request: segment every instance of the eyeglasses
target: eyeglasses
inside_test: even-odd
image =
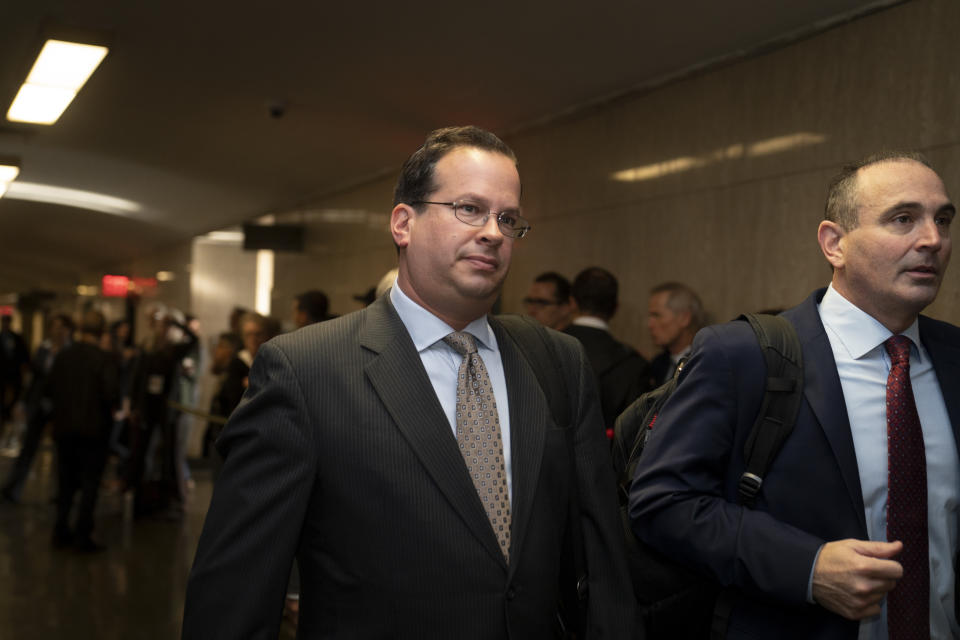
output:
[[[498,213],[492,212],[490,208],[472,201],[463,200],[452,202],[415,201],[410,205],[429,204],[453,207],[455,217],[462,222],[471,226],[481,227],[486,224],[490,215],[495,215],[500,232],[505,236],[513,238],[523,238],[531,228],[529,222],[521,216],[519,209],[506,209]]]
[[[522,303],[529,306],[539,307],[552,306],[562,304],[558,301],[541,298],[526,297],[522,299]]]

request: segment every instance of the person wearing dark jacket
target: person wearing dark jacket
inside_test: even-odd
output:
[[[31,364],[31,383],[25,395],[26,425],[21,450],[2,490],[2,496],[10,502],[19,503],[27,476],[42,439],[44,431],[52,415],[52,405],[48,396],[47,380],[58,353],[71,343],[74,323],[67,314],[57,314],[49,321],[49,337],[38,347]]]
[[[615,313],[618,305],[618,281],[610,272],[597,266],[582,270],[576,277],[573,284],[572,293],[578,315],[564,332],[576,337],[583,345],[598,382],[604,423],[610,437],[617,416],[638,397],[651,388],[648,362],[631,346],[619,341],[610,334],[608,323]]]
[[[98,551],[104,548],[91,537],[94,526],[93,516],[102,475],[106,464],[113,411],[117,402],[117,375],[113,359],[97,345],[104,328],[104,318],[99,312],[89,311],[84,315],[78,340],[61,351],[55,360],[49,376],[48,387],[53,409],[53,423],[57,452],[59,487],[56,522],[52,542],[57,547],[73,546],[80,551]],[[76,492],[80,492],[80,502],[75,520],[71,523],[70,515]]]

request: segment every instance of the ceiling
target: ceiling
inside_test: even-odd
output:
[[[430,129],[443,125],[474,123],[502,134],[520,131],[583,106],[813,32],[898,0],[708,0],[572,2],[500,1],[472,4],[422,0],[418,2],[164,2],[117,0],[32,0],[6,3],[0,14],[0,115],[4,114],[38,51],[45,29],[61,27],[95,30],[110,37],[111,52],[56,125],[47,127],[0,122],[0,154],[20,157],[20,182],[80,190],[120,198],[118,213],[18,199],[14,190],[0,201],[0,294],[73,286],[82,271],[130,260],[199,234],[283,210],[396,169]]]

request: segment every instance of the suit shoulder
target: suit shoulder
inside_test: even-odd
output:
[[[922,338],[932,337],[955,342],[960,342],[960,327],[947,322],[921,315],[919,318],[919,327]]]
[[[716,349],[735,350],[758,346],[756,337],[748,322],[737,320],[709,326],[700,330],[696,335],[691,350],[702,349]]]
[[[565,355],[572,358],[576,356],[574,355],[583,348],[578,339],[572,335],[549,328],[545,328],[547,336],[553,342],[554,347],[561,356]]]
[[[263,346],[269,349],[275,349],[282,353],[287,359],[296,364],[306,359],[313,360],[331,354],[341,353],[346,345],[359,344],[359,333],[363,323],[364,310],[355,312],[326,321],[312,324],[274,338]]]

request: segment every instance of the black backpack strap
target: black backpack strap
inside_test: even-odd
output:
[[[793,325],[782,316],[748,313],[737,318],[748,321],[756,335],[765,359],[767,375],[764,394],[759,412],[744,447],[746,467],[739,481],[738,498],[742,505],[753,509],[764,478],[772,463],[794,426],[803,394],[803,367],[802,348]],[[735,592],[725,588],[718,597],[714,609],[710,640],[721,640],[726,637],[726,632],[737,598]]]
[[[505,331],[517,345],[534,372],[540,387],[549,402],[554,422],[565,430],[571,473],[575,473],[576,463],[573,444],[574,432],[570,404],[570,392],[567,387],[561,363],[548,332],[539,322],[528,316],[516,314],[505,314],[495,317]],[[580,523],[579,492],[576,478],[572,478],[568,524],[570,552],[573,559],[574,574],[569,583],[573,588],[561,589],[561,604],[558,613],[558,626],[561,637],[575,638],[584,625],[587,590],[587,576]]]
[[[740,503],[752,509],[764,478],[780,448],[792,431],[802,398],[803,384],[803,371],[802,348],[793,325],[783,317],[764,314],[744,314],[741,318],[748,321],[756,334],[766,362],[767,375],[765,391],[758,416],[746,441],[744,451],[746,467],[739,484]]]

